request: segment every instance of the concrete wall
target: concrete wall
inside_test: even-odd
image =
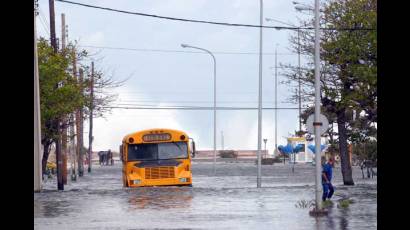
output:
[[[238,158],[248,158],[252,159],[252,158],[256,159],[257,157],[257,150],[233,150],[238,154]],[[202,158],[204,159],[213,158],[214,156],[214,151],[212,150],[198,150],[197,149],[195,158],[202,159]],[[265,154],[268,155],[268,151],[262,150],[261,153],[263,157]],[[217,158],[221,158],[219,156],[219,150],[217,150]]]

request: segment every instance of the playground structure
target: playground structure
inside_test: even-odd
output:
[[[281,146],[283,145],[278,146],[278,150],[283,154],[287,154],[290,156],[289,161],[289,163],[313,163],[315,154],[314,152],[315,150],[314,145],[315,144],[310,142],[312,141],[307,141],[305,137],[299,137],[295,136],[291,137],[287,137],[287,145],[285,146]],[[327,147],[327,145],[321,145],[321,154],[322,156],[326,155],[324,153]]]

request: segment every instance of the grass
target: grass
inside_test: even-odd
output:
[[[351,205],[350,204],[354,203],[353,200],[349,199],[341,199],[343,200],[339,200],[339,202],[337,206],[339,208],[347,208]]]
[[[322,202],[322,204],[323,208],[327,208],[332,206],[333,204],[334,203],[330,200],[326,200]]]

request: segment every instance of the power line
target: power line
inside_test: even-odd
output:
[[[43,20],[42,20],[40,16],[39,19],[41,26],[42,30],[47,34],[50,35],[50,31],[49,33],[48,29],[44,24]]]
[[[195,51],[172,50],[156,49],[151,49],[133,48],[113,47],[99,46],[83,45],[79,45],[79,47],[92,48],[108,49],[119,50],[139,51],[144,52],[155,52],[174,53],[195,53],[204,54],[203,52]],[[260,53],[254,52],[220,52],[216,51],[215,54],[231,54],[236,55],[234,54],[245,55],[257,55]],[[298,55],[295,53],[278,53],[278,55]],[[263,53],[263,55],[274,55],[274,53]]]
[[[150,91],[146,92],[136,91],[129,91],[117,92],[115,93],[122,94],[130,94],[134,95],[134,94],[138,95],[153,94],[157,95],[164,94],[197,94],[201,93],[203,94],[207,94],[210,92],[206,90],[200,91],[201,90],[196,90],[194,91]],[[254,94],[258,92],[244,91],[232,91],[230,92],[220,92],[220,94]]]
[[[42,29],[40,30],[44,32],[44,34],[45,34],[49,36],[50,36],[49,32],[45,29],[42,21],[40,19],[40,22],[41,26],[37,27]]]
[[[128,105],[136,102],[137,103],[151,102],[166,103],[211,103],[214,101],[169,101],[151,100],[120,100],[116,103],[123,105]],[[218,103],[257,103],[257,101],[218,101]],[[272,103],[275,101],[264,101],[264,103]]]
[[[160,105],[152,104],[112,104],[108,106],[111,108],[130,108],[134,109],[145,108],[149,108],[172,109],[192,109],[207,110],[208,107],[211,111],[211,107],[192,105],[182,105],[164,104]],[[239,107],[233,106],[235,107],[229,106],[220,106],[222,107],[218,107],[222,110],[235,110],[239,108],[241,110],[247,109],[252,109],[252,107]],[[295,109],[293,108],[289,108],[283,107],[285,108],[279,108],[278,106],[278,109]],[[265,104],[267,103],[262,104],[267,105],[271,104],[272,103]],[[275,109],[273,108],[264,108],[267,109]],[[104,107],[102,108],[106,108],[108,107]]]
[[[40,16],[39,18],[42,26],[46,33],[48,33],[49,36],[50,34],[50,32],[48,26],[47,27],[48,23],[47,20],[43,14],[40,8],[38,10],[39,14],[40,12],[39,16]]]
[[[214,108],[215,107],[211,107],[191,106],[185,106],[178,107],[174,106],[164,107],[166,106],[160,107],[142,107],[118,106],[102,106],[102,108],[121,109],[130,109],[151,110],[213,110]],[[254,107],[216,107],[216,110],[258,110],[258,108]],[[276,107],[278,108],[270,107],[265,107],[261,109],[268,110],[275,110],[273,109],[282,110],[297,110],[300,108],[284,107]]]
[[[40,12],[39,16],[40,14],[40,19],[45,27],[47,32],[50,34],[50,31],[48,27],[49,24],[46,17],[44,15],[41,9],[39,7],[39,14]]]
[[[142,16],[158,18],[170,20],[199,23],[219,25],[229,26],[246,27],[260,28],[260,27],[264,28],[279,29],[287,29],[291,30],[306,29],[312,30],[315,28],[313,27],[296,27],[274,26],[264,26],[247,24],[229,23],[218,22],[198,20],[178,18],[149,14],[144,13],[134,12],[127,11],[114,9],[106,7],[102,7],[98,6],[75,2],[63,0],[56,0],[56,1],[70,4],[83,6],[86,7],[104,10],[122,13]],[[375,30],[377,29],[371,28],[320,28],[323,30]]]

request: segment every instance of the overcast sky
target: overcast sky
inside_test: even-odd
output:
[[[259,28],[234,27],[167,20],[120,13],[88,8],[55,1],[55,7],[57,37],[61,37],[61,13],[65,13],[68,27],[68,39],[72,41],[77,40],[80,46],[93,46],[161,50],[198,51],[190,49],[184,49],[179,45],[183,43],[204,48],[214,52],[259,52]],[[92,53],[99,52],[94,58],[104,58],[95,63],[95,67],[114,74],[114,78],[119,80],[130,77],[126,84],[114,90],[119,95],[114,105],[125,104],[155,106],[191,105],[213,107],[213,64],[211,56],[205,53],[149,52],[127,50],[92,48],[85,48]],[[94,119],[94,150],[118,149],[124,135],[143,129],[160,127],[183,130],[195,139],[198,150],[213,149],[213,110],[135,110],[115,109],[104,118]],[[259,25],[259,0],[252,0],[115,0],[72,0],[77,2],[122,10],[172,17],[210,21]],[[220,54],[215,54],[217,65],[217,106],[258,107],[258,98],[259,56],[254,54]],[[217,148],[221,149],[221,131],[223,131],[225,149],[257,149],[257,110],[236,110],[234,111],[217,111]],[[275,47],[278,43],[278,63],[289,64],[297,64],[297,55],[290,52],[288,39],[292,32],[283,30],[263,29],[263,52],[269,54],[263,56],[263,107],[274,107],[274,61]],[[294,10],[294,6],[290,0],[264,0],[264,16],[290,23],[297,24],[297,17],[309,17]],[[298,129],[298,110],[278,110],[278,144],[287,144],[284,137]],[[271,154],[274,147],[274,110],[263,110],[262,137],[268,139],[267,146]],[[39,0],[40,14],[37,18],[37,35],[49,38],[49,9],[47,0]],[[297,107],[297,104],[288,104],[284,103],[290,94],[290,88],[286,85],[278,85],[278,107]],[[284,25],[264,20],[264,25]],[[84,137],[84,143],[88,148],[88,132]],[[278,69],[278,81],[285,80]],[[300,1],[310,5],[311,1]],[[302,56],[302,65],[306,60]],[[88,122],[84,129],[88,131]]]

